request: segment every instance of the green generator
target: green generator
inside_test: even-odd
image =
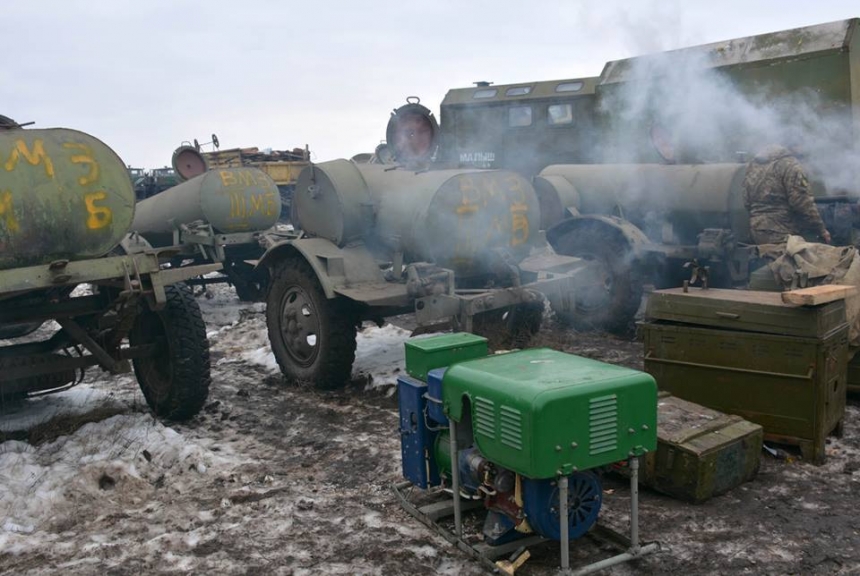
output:
[[[408,376],[400,377],[398,385],[404,478],[421,489],[450,489],[456,539],[461,539],[463,503],[480,502],[486,511],[483,532],[485,544],[498,547],[524,545],[523,538],[560,541],[563,570],[569,567],[568,542],[587,533],[597,521],[603,494],[597,470],[627,460],[632,470],[631,548],[610,560],[613,565],[656,550],[658,544],[638,545],[638,457],[657,448],[657,388],[654,379],[645,373],[548,349],[537,349],[480,357],[482,343],[477,341],[473,351],[475,359],[466,359],[461,345],[451,365],[427,371],[427,382]],[[407,366],[408,373],[423,373],[427,356],[433,355],[432,363],[440,366],[440,349],[451,345],[450,336],[441,336],[438,340],[424,339],[416,358],[414,347],[409,358],[419,369]],[[419,517],[427,515],[406,506]]]

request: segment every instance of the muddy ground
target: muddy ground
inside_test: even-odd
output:
[[[262,309],[248,306],[237,324],[209,325],[212,340],[213,382],[208,406],[196,419],[172,428],[204,453],[207,466],[167,463],[151,457],[154,447],[134,453],[135,473],[111,470],[113,484],[103,485],[104,470],[84,473],[69,487],[62,506],[34,532],[7,539],[7,549],[0,552],[0,572],[7,574],[105,574],[182,573],[311,575],[315,574],[466,575],[486,573],[479,565],[403,512],[390,488],[400,480],[396,401],[390,387],[369,387],[361,377],[339,392],[327,393],[286,385],[279,376],[237,356],[242,334],[265,330]],[[608,574],[688,574],[860,574],[860,519],[856,502],[860,491],[860,409],[853,399],[846,412],[845,437],[829,441],[827,464],[820,466],[763,456],[757,479],[701,505],[689,505],[647,490],[641,490],[641,528],[643,539],[661,541],[663,552],[610,570]],[[636,340],[568,332],[549,322],[534,342],[613,363],[642,368],[642,346]],[[607,477],[601,522],[624,530],[630,494],[625,481]],[[518,573],[524,576],[554,574],[558,559],[554,548],[537,554]],[[608,552],[584,540],[572,543],[573,564],[601,558]],[[146,418],[140,400],[128,402],[126,412]],[[104,383],[134,391],[133,378]]]

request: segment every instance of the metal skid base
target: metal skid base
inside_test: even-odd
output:
[[[440,492],[444,497],[419,507],[410,500],[409,493],[415,487],[409,482],[403,482],[392,487],[402,507],[411,515],[461,550],[470,555],[491,572],[500,572],[495,562],[522,548],[529,549],[538,545],[546,545],[554,541],[537,535],[522,538],[503,545],[491,546],[485,543],[471,544],[462,537],[462,512],[483,508],[483,503],[478,501],[463,501],[449,497],[447,493]],[[569,568],[569,543],[561,545],[561,565],[558,574],[566,576],[581,576],[594,573],[617,564],[637,559],[660,550],[659,542],[639,544],[638,533],[638,465],[631,478],[631,524],[629,537],[598,523],[585,535],[599,543],[614,547],[621,552],[605,559],[573,569]],[[455,527],[453,531],[442,525],[439,520],[451,517],[455,518]],[[638,464],[638,459],[631,458],[631,462]]]

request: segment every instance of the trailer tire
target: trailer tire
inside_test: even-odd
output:
[[[132,348],[156,343],[157,347],[154,354],[133,359],[134,372],[147,403],[158,417],[170,420],[187,420],[198,413],[207,399],[211,380],[210,372],[209,347],[205,326],[199,306],[188,286],[181,283],[164,287],[168,302],[162,310],[152,310],[147,307],[139,313],[129,334],[129,342]]]
[[[285,258],[273,270],[267,301],[266,315],[269,338],[274,355],[283,374],[289,383],[308,384],[318,389],[330,390],[342,387],[349,382],[355,357],[357,325],[357,318],[353,304],[344,298],[328,299],[325,294],[312,268],[302,257]]]
[[[494,350],[499,350],[511,348],[527,348],[533,337],[540,331],[544,307],[543,300],[536,302],[522,303],[505,308],[478,314],[473,317],[473,332],[488,339],[488,347]]]
[[[643,282],[634,262],[628,245],[618,233],[598,223],[590,223],[569,230],[555,241],[554,249],[564,255],[580,257],[598,263],[599,276],[594,283],[576,291],[574,311],[556,314],[558,319],[580,331],[602,330],[621,335],[629,334],[633,326],[633,319],[640,305],[643,292]]]

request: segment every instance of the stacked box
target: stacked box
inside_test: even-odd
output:
[[[723,493],[755,477],[759,467],[763,436],[762,427],[734,415],[724,414],[661,392],[658,402],[658,423],[657,450],[645,455],[641,473],[642,483],[658,491],[683,500],[698,503]]]
[[[823,462],[825,437],[832,432],[841,433],[846,397],[848,340],[844,301],[840,300],[817,306],[798,306],[783,303],[779,293],[747,291],[691,289],[688,294],[679,289],[654,292],[649,300],[642,332],[645,344],[645,369],[655,377],[661,389],[681,398],[721,411],[738,415],[763,427],[766,440],[797,445],[806,460],[819,464]]]
[[[848,362],[847,371],[847,392],[854,394],[860,394],[860,353],[856,353],[852,359]]]

